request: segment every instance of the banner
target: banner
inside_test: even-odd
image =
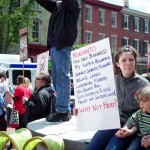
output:
[[[37,75],[40,73],[48,73],[48,65],[49,55],[49,51],[47,51],[38,55],[37,56]]]
[[[97,42],[81,48],[71,52],[72,63],[73,75],[74,88],[75,96],[75,107],[78,108],[77,123],[77,127],[78,131],[87,131],[109,129],[119,128],[120,127],[120,123],[118,107],[116,91],[115,84],[113,68],[111,53],[109,40],[108,38]]]
[[[147,68],[150,68],[150,43],[148,43],[147,46],[147,56],[148,54],[147,60],[148,58],[147,63]]]

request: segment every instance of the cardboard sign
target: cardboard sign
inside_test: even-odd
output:
[[[120,122],[119,115],[117,98],[115,84],[113,67],[110,47],[109,38],[102,40],[79,49],[74,51],[72,51],[71,56],[72,60],[73,78],[74,83],[75,101],[75,107],[78,108],[77,123],[77,127],[78,131],[88,131],[97,130],[110,129],[119,128],[120,126]]]
[[[49,55],[49,51],[47,51],[38,55],[37,56],[37,75],[40,73],[48,73],[48,65]]]
[[[25,27],[19,30],[20,40],[20,61],[23,61],[28,60],[28,34],[27,36],[28,29],[29,28]]]

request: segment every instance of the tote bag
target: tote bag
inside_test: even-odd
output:
[[[19,111],[14,109],[14,107],[11,112],[9,124],[10,127],[15,128],[19,127]]]

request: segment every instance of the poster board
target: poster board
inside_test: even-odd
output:
[[[47,51],[38,55],[37,56],[37,75],[40,73],[48,73],[48,65],[49,55],[49,51]]]
[[[28,29],[29,28],[25,27],[19,30],[20,40],[20,61],[23,61],[28,60],[28,37],[27,32],[28,34]]]
[[[74,84],[75,102],[75,106],[78,110],[77,121],[77,127],[78,131],[91,131],[107,129],[114,129],[120,127],[120,123],[117,98],[115,83],[113,67],[111,53],[109,39],[107,38],[102,40],[81,48],[71,52],[72,63],[73,79]]]

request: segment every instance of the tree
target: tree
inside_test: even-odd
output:
[[[19,31],[22,27],[27,26],[32,26],[32,19],[35,14],[33,7],[33,2],[32,0],[28,0],[26,3],[21,6],[20,5],[20,0],[0,0],[0,53],[8,53],[10,52],[8,48],[9,48],[10,44],[19,44],[20,39],[19,35]]]

